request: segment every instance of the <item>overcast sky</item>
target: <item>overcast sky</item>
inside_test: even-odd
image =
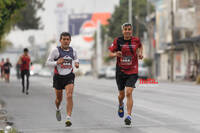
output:
[[[42,21],[41,21],[45,28],[45,31],[54,32],[56,31],[57,25],[58,17],[56,17],[56,10],[58,10],[57,5],[60,3],[64,3],[65,14],[66,14],[64,19],[66,19],[68,13],[74,12],[75,13],[84,13],[103,12],[108,12],[112,13],[114,11],[114,7],[119,4],[119,0],[46,0],[44,5],[45,11],[39,13],[42,17]]]

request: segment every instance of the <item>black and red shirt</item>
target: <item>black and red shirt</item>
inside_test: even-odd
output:
[[[21,61],[22,63],[20,67],[21,72],[23,70],[29,70],[31,61],[30,57],[27,55],[26,56],[24,55],[21,56]]]
[[[119,38],[115,38],[112,45],[109,48],[110,51],[113,52],[121,51],[122,53],[122,57],[117,57],[117,67],[119,67],[121,72],[125,73],[126,74],[137,74],[138,72],[138,64],[137,49],[141,47],[142,45],[139,38],[135,37],[133,37],[129,40],[124,40],[124,37],[117,37]]]
[[[4,65],[4,71],[6,72],[10,72],[10,67],[11,69],[12,65],[10,62],[5,62]]]

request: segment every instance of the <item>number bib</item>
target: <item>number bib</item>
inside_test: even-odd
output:
[[[62,65],[61,63],[61,68],[66,69],[71,69],[72,67],[72,60],[70,59],[65,59],[64,63]]]
[[[120,64],[123,65],[132,65],[132,56],[125,56],[121,58],[120,59]]]

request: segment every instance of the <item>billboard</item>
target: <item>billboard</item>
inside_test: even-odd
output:
[[[81,34],[80,33],[80,29],[82,25],[85,21],[87,21],[91,19],[92,14],[72,14],[70,15],[69,16],[69,23],[68,27],[69,31],[72,36],[77,35]]]
[[[72,36],[72,44],[75,49],[77,49],[78,54],[79,52],[79,57],[83,58],[84,59],[91,59],[92,53],[92,48],[94,44],[94,38],[93,38],[95,31],[96,33],[97,26],[97,22],[100,21],[102,25],[106,25],[108,24],[108,20],[111,16],[111,14],[107,12],[102,12],[104,13],[97,13],[73,14],[69,15],[69,23],[68,27],[69,31]]]

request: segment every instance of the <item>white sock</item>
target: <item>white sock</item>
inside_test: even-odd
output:
[[[61,110],[60,106],[59,108],[56,108],[56,111],[60,111]]]
[[[66,119],[67,117],[67,121],[68,120],[72,117],[68,115],[67,115]]]

